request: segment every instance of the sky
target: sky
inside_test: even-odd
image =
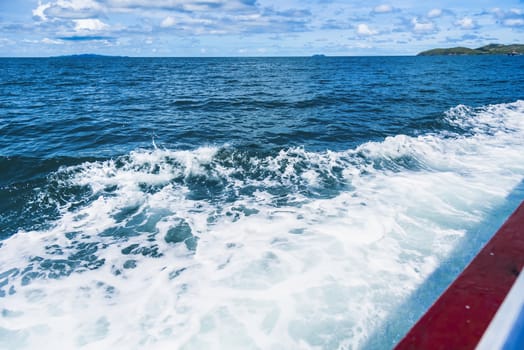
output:
[[[315,54],[350,56],[371,55],[412,55],[429,48],[461,46],[477,47],[491,43],[524,43],[524,0],[456,0],[442,1],[402,0],[387,2],[380,1],[304,0],[0,0],[0,56],[25,56],[34,57],[84,53],[133,56],[304,56]]]

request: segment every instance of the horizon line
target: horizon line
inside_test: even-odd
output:
[[[80,53],[78,54],[70,54],[47,56],[4,56],[0,55],[0,58],[75,58],[73,57],[82,58],[147,58],[320,58],[318,59],[327,58],[358,57],[416,57],[418,54],[399,54],[377,55],[332,55],[322,54],[300,55],[289,55],[245,56],[188,56],[140,56],[118,55],[87,53]]]

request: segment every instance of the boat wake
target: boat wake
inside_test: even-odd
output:
[[[136,150],[116,159],[65,166],[50,175],[30,205],[36,208],[53,206],[58,214],[44,227],[19,231],[0,242],[0,296],[3,300],[0,321],[0,348],[34,348],[45,342],[47,347],[96,349],[103,348],[250,348],[277,349],[302,348],[357,349],[393,310],[439,266],[468,231],[476,229],[483,219],[506,201],[506,197],[524,177],[524,101],[476,108],[457,106],[444,113],[450,130],[418,136],[398,135],[341,152],[310,152],[302,148],[289,148],[273,154],[228,145],[183,151],[158,148]]]

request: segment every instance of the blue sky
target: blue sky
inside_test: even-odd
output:
[[[524,0],[509,0],[487,1],[483,0],[443,1],[402,0],[398,1],[283,0],[0,0],[0,56],[45,56],[78,53],[92,53],[137,56],[271,56],[308,55],[319,53],[330,55],[411,55],[428,48],[459,46],[477,47],[489,43],[524,43]]]

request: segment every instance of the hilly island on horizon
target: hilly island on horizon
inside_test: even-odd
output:
[[[498,44],[490,44],[477,48],[473,49],[465,47],[439,48],[432,49],[421,52],[416,55],[418,56],[426,56],[449,55],[524,55],[524,44],[512,44],[508,45]]]

